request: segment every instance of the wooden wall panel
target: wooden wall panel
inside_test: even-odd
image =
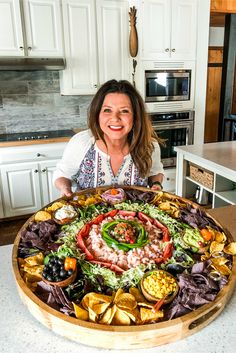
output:
[[[223,52],[223,47],[210,47],[208,54],[208,71],[207,88],[206,105],[205,124],[204,141],[205,143],[212,142],[218,142],[219,115],[220,109],[221,87],[222,72]]]
[[[236,13],[236,1],[234,0],[211,0],[211,4],[210,11],[213,12],[231,13]]]

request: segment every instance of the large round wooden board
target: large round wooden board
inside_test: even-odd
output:
[[[214,302],[202,306],[196,310],[179,318],[159,323],[136,326],[115,326],[103,325],[84,321],[68,316],[53,309],[40,300],[26,285],[20,274],[18,264],[17,257],[21,231],[35,218],[31,216],[21,229],[16,238],[14,243],[12,256],[13,270],[20,297],[31,313],[37,320],[56,333],[74,341],[87,345],[109,349],[133,349],[148,348],[165,344],[182,339],[197,332],[205,327],[219,315],[232,295],[236,277],[236,261],[234,256],[232,272],[230,276],[228,284],[219,292]],[[216,221],[214,220],[216,224],[221,226],[228,237],[232,239],[228,231],[224,228]],[[187,203],[190,203],[196,207],[191,201],[172,195],[177,198]],[[150,191],[149,189],[138,187],[134,188],[143,191]],[[209,214],[208,216],[213,219]]]

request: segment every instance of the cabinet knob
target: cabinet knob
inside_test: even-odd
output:
[[[28,50],[32,50],[32,46],[31,48],[29,45]]]
[[[169,52],[169,48],[167,48],[166,47],[165,52]]]
[[[97,88],[97,84],[94,84],[94,88]]]
[[[34,171],[34,173],[38,173],[39,172],[36,168]]]
[[[40,157],[42,155],[39,153],[37,153],[37,157]]]
[[[45,168],[43,169],[42,170],[43,174],[44,173],[48,170]]]
[[[19,47],[20,50],[24,50],[24,47],[22,46]]]
[[[170,51],[175,52],[176,50],[174,48]]]

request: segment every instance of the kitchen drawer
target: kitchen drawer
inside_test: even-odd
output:
[[[66,143],[65,142],[61,143],[39,144],[25,146],[9,147],[0,147],[0,164],[6,164],[14,162],[35,161],[42,161],[50,159],[58,159],[62,156]]]

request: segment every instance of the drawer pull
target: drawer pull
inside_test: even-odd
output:
[[[42,170],[43,174],[44,173],[48,170],[45,168],[43,169]]]
[[[38,173],[39,172],[36,168],[34,171],[34,173]]]
[[[37,153],[37,157],[40,157],[42,155],[39,153]]]

